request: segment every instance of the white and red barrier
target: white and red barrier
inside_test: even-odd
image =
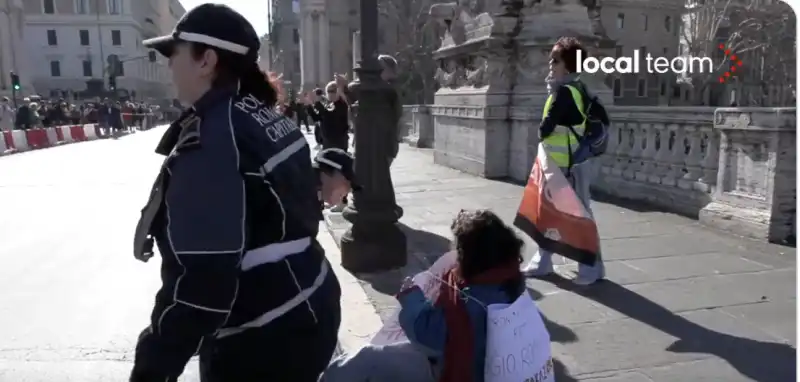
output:
[[[71,125],[46,128],[40,128],[25,130],[20,130],[2,131],[2,138],[0,141],[0,155],[45,148],[68,143],[90,141],[109,135],[95,124],[87,124],[85,125]]]

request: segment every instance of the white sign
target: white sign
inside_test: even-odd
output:
[[[512,304],[494,304],[487,307],[487,341],[484,376],[486,382],[555,382],[550,345],[550,337],[539,312],[529,293],[525,292]]]
[[[413,279],[414,283],[422,290],[428,300],[435,303],[438,297],[443,274],[455,266],[457,262],[457,256],[455,251],[451,251],[441,256],[429,269],[418,274]],[[381,329],[371,340],[371,344],[378,345],[387,345],[409,341],[399,323],[399,309],[386,321]]]

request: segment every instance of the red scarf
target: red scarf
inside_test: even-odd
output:
[[[472,364],[474,353],[474,332],[461,290],[468,285],[500,285],[507,281],[520,277],[519,263],[513,262],[507,265],[491,269],[468,280],[463,279],[458,268],[454,268],[444,274],[443,279],[447,283],[442,283],[436,305],[444,310],[447,332],[447,336],[444,351],[444,359],[442,372],[439,382],[473,382],[473,368],[468,366]]]

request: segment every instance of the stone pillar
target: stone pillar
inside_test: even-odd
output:
[[[716,187],[712,201],[699,212],[700,221],[742,235],[779,243],[787,241],[794,232],[796,213],[796,108],[722,108],[715,111],[714,127],[722,134]]]
[[[314,86],[315,82],[315,68],[313,64],[314,60],[313,23],[312,17],[310,12],[301,12],[300,17],[300,26],[301,42],[300,40],[301,76],[302,88],[307,91],[311,90]]]
[[[319,26],[318,35],[319,46],[317,55],[318,59],[317,63],[318,67],[318,78],[317,80],[320,84],[323,87],[333,79],[331,71],[331,54],[330,21],[326,13],[321,12],[318,21]]]

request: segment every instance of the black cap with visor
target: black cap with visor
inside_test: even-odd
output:
[[[191,42],[204,44],[217,49],[237,54],[257,62],[260,40],[254,28],[242,15],[224,4],[205,3],[190,10],[178,21],[172,34],[142,41],[144,46],[155,50],[166,57],[170,57],[173,53],[176,44],[182,42]]]

